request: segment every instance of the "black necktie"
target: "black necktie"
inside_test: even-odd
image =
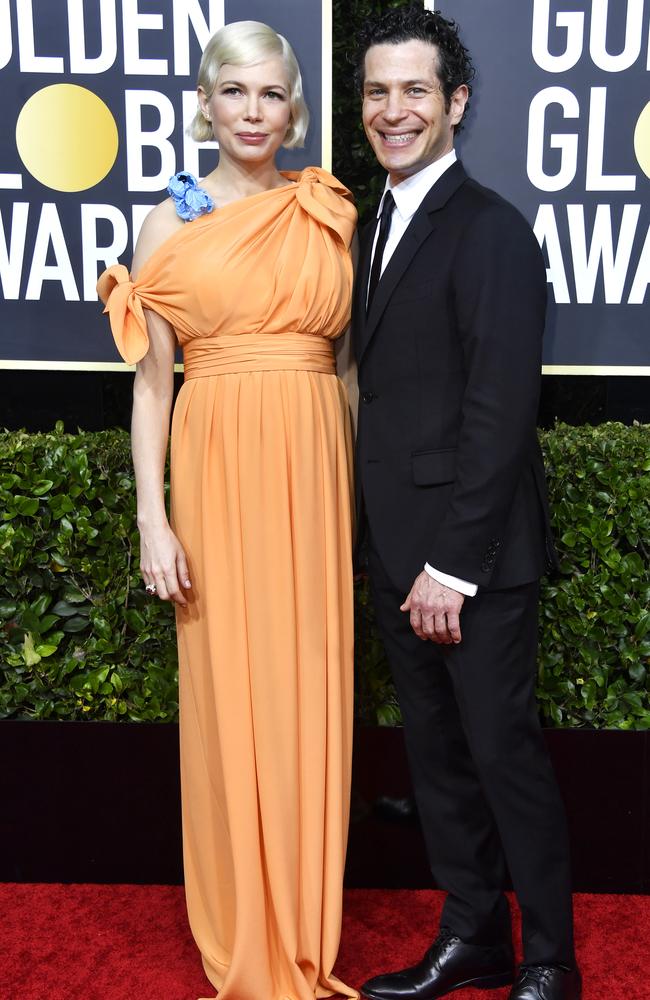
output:
[[[392,215],[395,204],[391,191],[387,190],[384,197],[380,219],[378,239],[375,248],[370,277],[369,281],[366,311],[369,312],[374,294],[381,275],[382,261],[390,229]]]

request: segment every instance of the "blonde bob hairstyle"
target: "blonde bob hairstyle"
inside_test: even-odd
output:
[[[309,121],[309,112],[303,96],[302,78],[296,58],[287,40],[264,23],[255,21],[239,21],[227,24],[214,34],[205,48],[199,68],[197,86],[201,86],[208,99],[212,96],[221,67],[225,64],[236,66],[250,66],[275,56],[281,56],[285,64],[289,80],[290,120],[283,146],[287,148],[303,147]],[[211,123],[205,119],[199,107],[189,127],[189,135],[197,142],[213,141],[214,137]]]

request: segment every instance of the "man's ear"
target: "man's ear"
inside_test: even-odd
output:
[[[462,119],[469,96],[468,88],[465,84],[461,84],[452,94],[450,100],[450,120],[452,125],[458,125]]]

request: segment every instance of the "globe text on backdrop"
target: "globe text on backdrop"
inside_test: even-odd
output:
[[[74,84],[56,84],[41,89],[31,96],[21,110],[16,127],[16,141],[19,154],[25,167],[36,179],[49,188],[63,192],[75,192],[85,190],[98,184],[111,170],[118,152],[118,132],[114,117],[105,103],[92,91]]]
[[[635,130],[634,141],[635,152],[639,165],[648,178],[650,178],[650,101],[645,107],[639,116]]]

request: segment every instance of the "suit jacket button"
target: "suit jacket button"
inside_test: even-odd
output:
[[[365,391],[361,393],[361,399],[364,404],[368,404],[372,402],[376,398],[374,393],[371,391]]]

